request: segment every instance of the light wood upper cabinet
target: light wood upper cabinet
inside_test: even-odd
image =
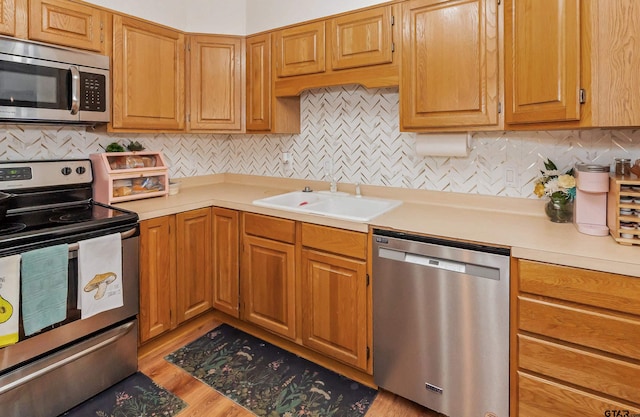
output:
[[[244,69],[243,65],[244,49],[244,41],[241,37],[200,35],[190,37],[189,41],[190,59],[190,107],[189,130],[240,131],[243,127],[243,107]]]
[[[0,0],[0,34],[12,36],[15,36],[16,30],[16,7],[15,0]]]
[[[114,14],[113,21],[113,66],[112,73],[113,85],[112,106],[113,110],[112,129],[183,130],[185,125],[184,46],[184,34],[167,28]]]
[[[334,18],[329,21],[330,50],[332,63],[331,67],[335,70],[381,64],[391,63],[393,59],[392,44],[392,10],[391,6],[378,8]]]
[[[325,22],[321,21],[293,27],[281,30],[275,32],[276,70],[277,77],[286,77],[307,74],[321,73],[325,71]]]
[[[107,13],[99,9],[85,5],[62,0],[29,0],[29,39],[100,52],[106,52],[103,47],[104,43],[106,20]]]
[[[177,324],[181,323],[211,309],[212,305],[212,290],[213,286],[212,273],[212,255],[211,244],[212,240],[211,211],[209,207],[176,214],[177,275]]]
[[[304,89],[351,84],[358,84],[371,88],[398,86],[400,66],[400,23],[400,3],[390,5],[373,7],[345,13],[317,21],[275,31],[273,48],[276,59],[275,82],[273,88],[275,96],[284,98],[299,95]],[[324,33],[326,28],[326,40]]]
[[[581,115],[579,96],[581,85],[581,20],[580,0],[507,0],[505,4],[505,51],[506,123],[529,123],[579,120]]]
[[[267,131],[271,130],[271,73],[271,33],[247,37],[247,89],[246,112],[246,125],[247,131]]]
[[[403,4],[403,26],[402,69],[400,85],[401,107],[401,130],[428,130],[436,128],[451,128],[474,129],[488,126],[495,129],[499,122],[500,81],[499,60],[499,10],[496,0],[455,0],[447,1],[425,0],[413,0]]]
[[[273,93],[274,88],[272,51],[272,33],[259,35],[247,37],[246,70],[247,74],[246,81],[246,132],[281,133],[300,133],[300,100],[299,96],[287,97],[275,97]]]
[[[234,317],[239,318],[239,211],[215,207],[212,210],[213,238],[213,307]]]
[[[534,130],[600,127],[624,127],[640,125],[640,75],[637,70],[640,65],[640,56],[637,52],[636,40],[640,37],[640,4],[633,0],[555,0],[543,5],[533,0],[505,0],[505,69],[506,121],[510,129],[527,129]]]
[[[175,228],[175,216],[167,216],[146,220],[140,222],[140,311],[139,315],[140,341],[144,342],[168,331],[175,327],[175,309],[176,303],[175,270],[175,237],[172,232]]]

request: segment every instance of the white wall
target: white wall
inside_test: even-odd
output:
[[[291,24],[360,8],[385,2],[380,0],[350,0],[346,1],[342,0],[245,0],[247,4],[247,34],[255,33]]]
[[[188,32],[239,35],[251,34],[291,24],[360,8],[384,2],[379,0],[219,0],[84,0],[109,9],[136,16]]]
[[[246,0],[226,0],[86,0],[86,1],[106,8],[142,18],[188,32],[214,33],[219,34],[246,35]]]

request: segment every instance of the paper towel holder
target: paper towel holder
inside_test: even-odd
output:
[[[428,133],[416,135],[415,152],[417,156],[463,157],[468,157],[471,146],[471,132],[457,132],[455,133]]]

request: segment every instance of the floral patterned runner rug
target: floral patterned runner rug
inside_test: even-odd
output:
[[[364,415],[375,398],[377,391],[367,387],[227,325],[223,324],[195,341],[165,357],[166,360],[180,367],[228,398],[259,416],[275,417],[280,416],[288,417],[299,416],[322,417],[355,417]]]
[[[186,407],[186,403],[168,391],[154,383],[151,379],[142,373],[138,372],[99,394],[84,402],[58,417],[127,417],[152,416],[173,417]]]

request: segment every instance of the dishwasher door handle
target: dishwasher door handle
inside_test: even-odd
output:
[[[384,248],[379,248],[378,255],[381,258],[433,268],[471,275],[477,277],[492,279],[498,281],[501,279],[500,269],[492,266],[487,266],[468,263],[449,260],[412,253]]]
[[[463,263],[446,260],[420,255],[409,253],[405,253],[405,262],[419,265],[429,267],[460,273],[466,273],[466,264]]]
[[[392,250],[385,248],[380,248],[378,253],[379,257],[419,265],[439,269],[461,273],[466,273],[466,269],[467,265],[465,263],[447,260],[401,251]]]

